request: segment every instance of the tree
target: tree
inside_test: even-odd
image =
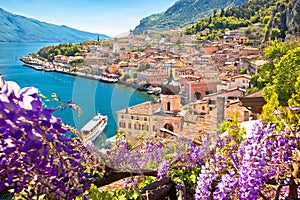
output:
[[[124,74],[123,79],[125,81],[126,81],[132,77],[128,74]]]
[[[247,69],[245,68],[240,68],[240,74],[247,74]]]
[[[274,91],[276,93],[278,94],[278,98],[281,105],[286,105],[288,100],[295,91],[295,87],[294,87],[297,80],[297,77],[300,76],[300,47],[298,47],[293,50],[289,50],[286,55],[283,56],[277,64],[275,64],[274,74],[271,86],[270,83],[267,87],[268,91],[266,95],[268,99]]]
[[[137,74],[139,73],[135,72],[134,71],[133,77],[134,79],[137,78]]]
[[[281,34],[281,33],[280,29],[276,28],[272,28],[271,35],[271,40],[273,40],[278,39]]]
[[[201,99],[201,93],[199,92],[195,92],[195,94],[194,94],[196,99],[199,100]]]
[[[259,89],[264,89],[264,98],[270,99],[273,92],[277,93],[279,100],[279,105],[286,105],[288,100],[294,92],[294,85],[298,76],[300,72],[299,64],[299,53],[300,43],[299,41],[287,42],[282,42],[274,41],[271,46],[268,46],[265,50],[265,56],[270,62],[265,64],[257,69],[258,73],[252,76],[250,82],[253,87],[257,87]]]
[[[140,65],[139,66],[138,70],[139,72],[144,71],[148,69],[150,69],[151,65],[150,67],[150,64],[146,63],[148,64],[144,64]]]
[[[224,8],[222,8],[220,12],[220,17],[223,17],[225,12],[224,13]]]

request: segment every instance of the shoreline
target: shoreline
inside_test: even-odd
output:
[[[45,67],[38,65],[33,65],[25,62],[20,59],[23,63],[22,65],[36,70],[39,71],[43,71],[47,73],[50,72],[54,72],[68,75],[72,76],[76,76],[87,79],[101,82],[109,84],[120,84],[125,86],[128,87],[139,90],[141,92],[145,92],[147,95],[146,91],[142,90],[140,90],[138,85],[128,83],[122,80],[118,80],[118,82],[111,82],[103,81],[101,80],[99,75],[89,75],[81,73],[77,73],[66,71],[63,70],[63,68],[61,68],[62,70],[58,70],[54,68],[53,68],[50,70],[45,69]]]

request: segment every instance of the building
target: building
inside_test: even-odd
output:
[[[147,71],[139,72],[137,75],[137,83],[145,82],[154,86],[156,86],[160,85],[166,80],[168,76],[168,72],[165,70],[145,70]]]
[[[162,92],[160,96],[160,101],[151,102],[147,102],[130,107],[124,109],[117,112],[118,122],[118,131],[123,132],[132,136],[139,137],[146,136],[154,136],[159,133],[161,128],[177,133],[183,129],[183,112],[181,112],[181,108],[180,101],[181,98],[179,94],[181,89],[180,84],[173,79],[172,72],[167,81],[162,84]]]
[[[235,88],[239,88],[248,89],[250,85],[250,82],[251,76],[247,74],[241,74],[232,77],[226,80],[222,81],[222,83],[217,86],[217,91],[220,92],[226,90],[232,89]]]
[[[266,60],[255,60],[251,62],[250,61],[250,65],[248,70],[250,75],[256,74],[257,73],[257,69],[267,63],[269,62]]]
[[[197,62],[197,64],[202,65],[211,65],[213,63],[212,58],[212,56],[210,55],[202,55]]]
[[[234,76],[230,78],[230,80],[228,84],[228,89],[236,88],[239,87],[244,89],[248,89],[249,87],[251,76],[247,74],[242,74],[240,75]]]
[[[179,81],[181,84],[182,97],[184,98],[185,102],[190,102],[202,97],[207,93],[209,92],[209,90],[208,86],[202,77],[203,76],[190,75],[188,75],[183,78],[182,77]],[[197,97],[197,93],[199,93],[199,97]]]
[[[205,100],[198,100],[194,102],[192,102],[184,106],[183,108],[185,108],[189,110],[189,112],[195,115],[203,115],[201,116],[209,114],[210,110],[210,108],[209,101]]]
[[[225,98],[225,101],[229,100],[233,100],[238,99],[244,97],[246,90],[238,87],[239,88],[234,88],[226,90],[220,93],[216,93],[210,94],[204,96],[203,99],[207,100],[211,103],[209,104],[216,104],[217,99],[218,97],[222,97]]]

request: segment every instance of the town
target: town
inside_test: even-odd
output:
[[[102,81],[124,84],[145,91],[149,94],[155,94],[154,101],[144,103],[118,111],[118,132],[140,137],[144,135],[153,136],[160,132],[165,137],[169,134],[174,135],[178,134],[196,141],[200,140],[202,133],[216,134],[216,129],[220,123],[233,117],[237,117],[240,122],[258,118],[261,109],[265,102],[260,91],[247,95],[247,91],[251,86],[250,82],[251,76],[257,72],[257,68],[268,62],[263,55],[263,47],[269,43],[262,43],[261,39],[256,37],[257,32],[248,30],[259,30],[261,25],[257,24],[247,29],[227,30],[222,40],[199,42],[199,35],[184,35],[182,29],[177,29],[159,32],[149,30],[140,35],[134,35],[132,31],[126,36],[104,40],[87,41],[82,44],[84,48],[82,55],[76,56],[55,55],[53,61],[49,62],[41,59],[35,54],[20,58],[25,64],[39,70],[50,71],[55,71]],[[171,94],[165,91],[170,81],[179,85],[179,91]],[[209,29],[205,29],[200,35],[209,35]]]

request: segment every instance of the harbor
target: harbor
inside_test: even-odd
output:
[[[67,67],[65,64],[65,66],[60,63],[59,63],[44,61],[40,59],[33,57],[30,55],[26,56],[22,56],[20,59],[23,63],[23,65],[34,69],[39,71],[52,72],[57,72],[74,76],[76,76],[93,80],[96,80],[108,83],[117,83],[119,80],[119,75],[105,72],[103,72],[99,75],[94,74],[86,73],[82,71],[73,71],[68,68],[69,64]]]
[[[32,86],[38,88],[41,94],[49,98],[43,100],[48,108],[55,108],[62,104],[71,100],[75,103],[82,109],[83,112],[79,117],[77,112],[68,108],[55,110],[55,116],[63,119],[65,123],[70,125],[79,130],[94,116],[99,112],[100,113],[108,116],[108,122],[106,128],[103,133],[103,138],[109,138],[114,136],[117,130],[116,119],[116,114],[115,112],[124,108],[144,102],[152,100],[154,98],[148,95],[133,88],[120,84],[113,84],[102,82],[91,77],[86,77],[82,75],[78,74],[76,76],[63,71],[57,71],[49,72],[41,70],[36,70],[31,67],[23,66],[23,63],[15,57],[19,58],[30,53],[35,52],[44,46],[53,45],[52,43],[1,43],[2,47],[0,50],[0,70],[5,80],[17,82],[21,87],[27,87]],[[49,97],[55,92],[60,101],[55,101]],[[93,142],[99,147],[99,139],[98,138]],[[122,95],[122,99],[118,98]]]

